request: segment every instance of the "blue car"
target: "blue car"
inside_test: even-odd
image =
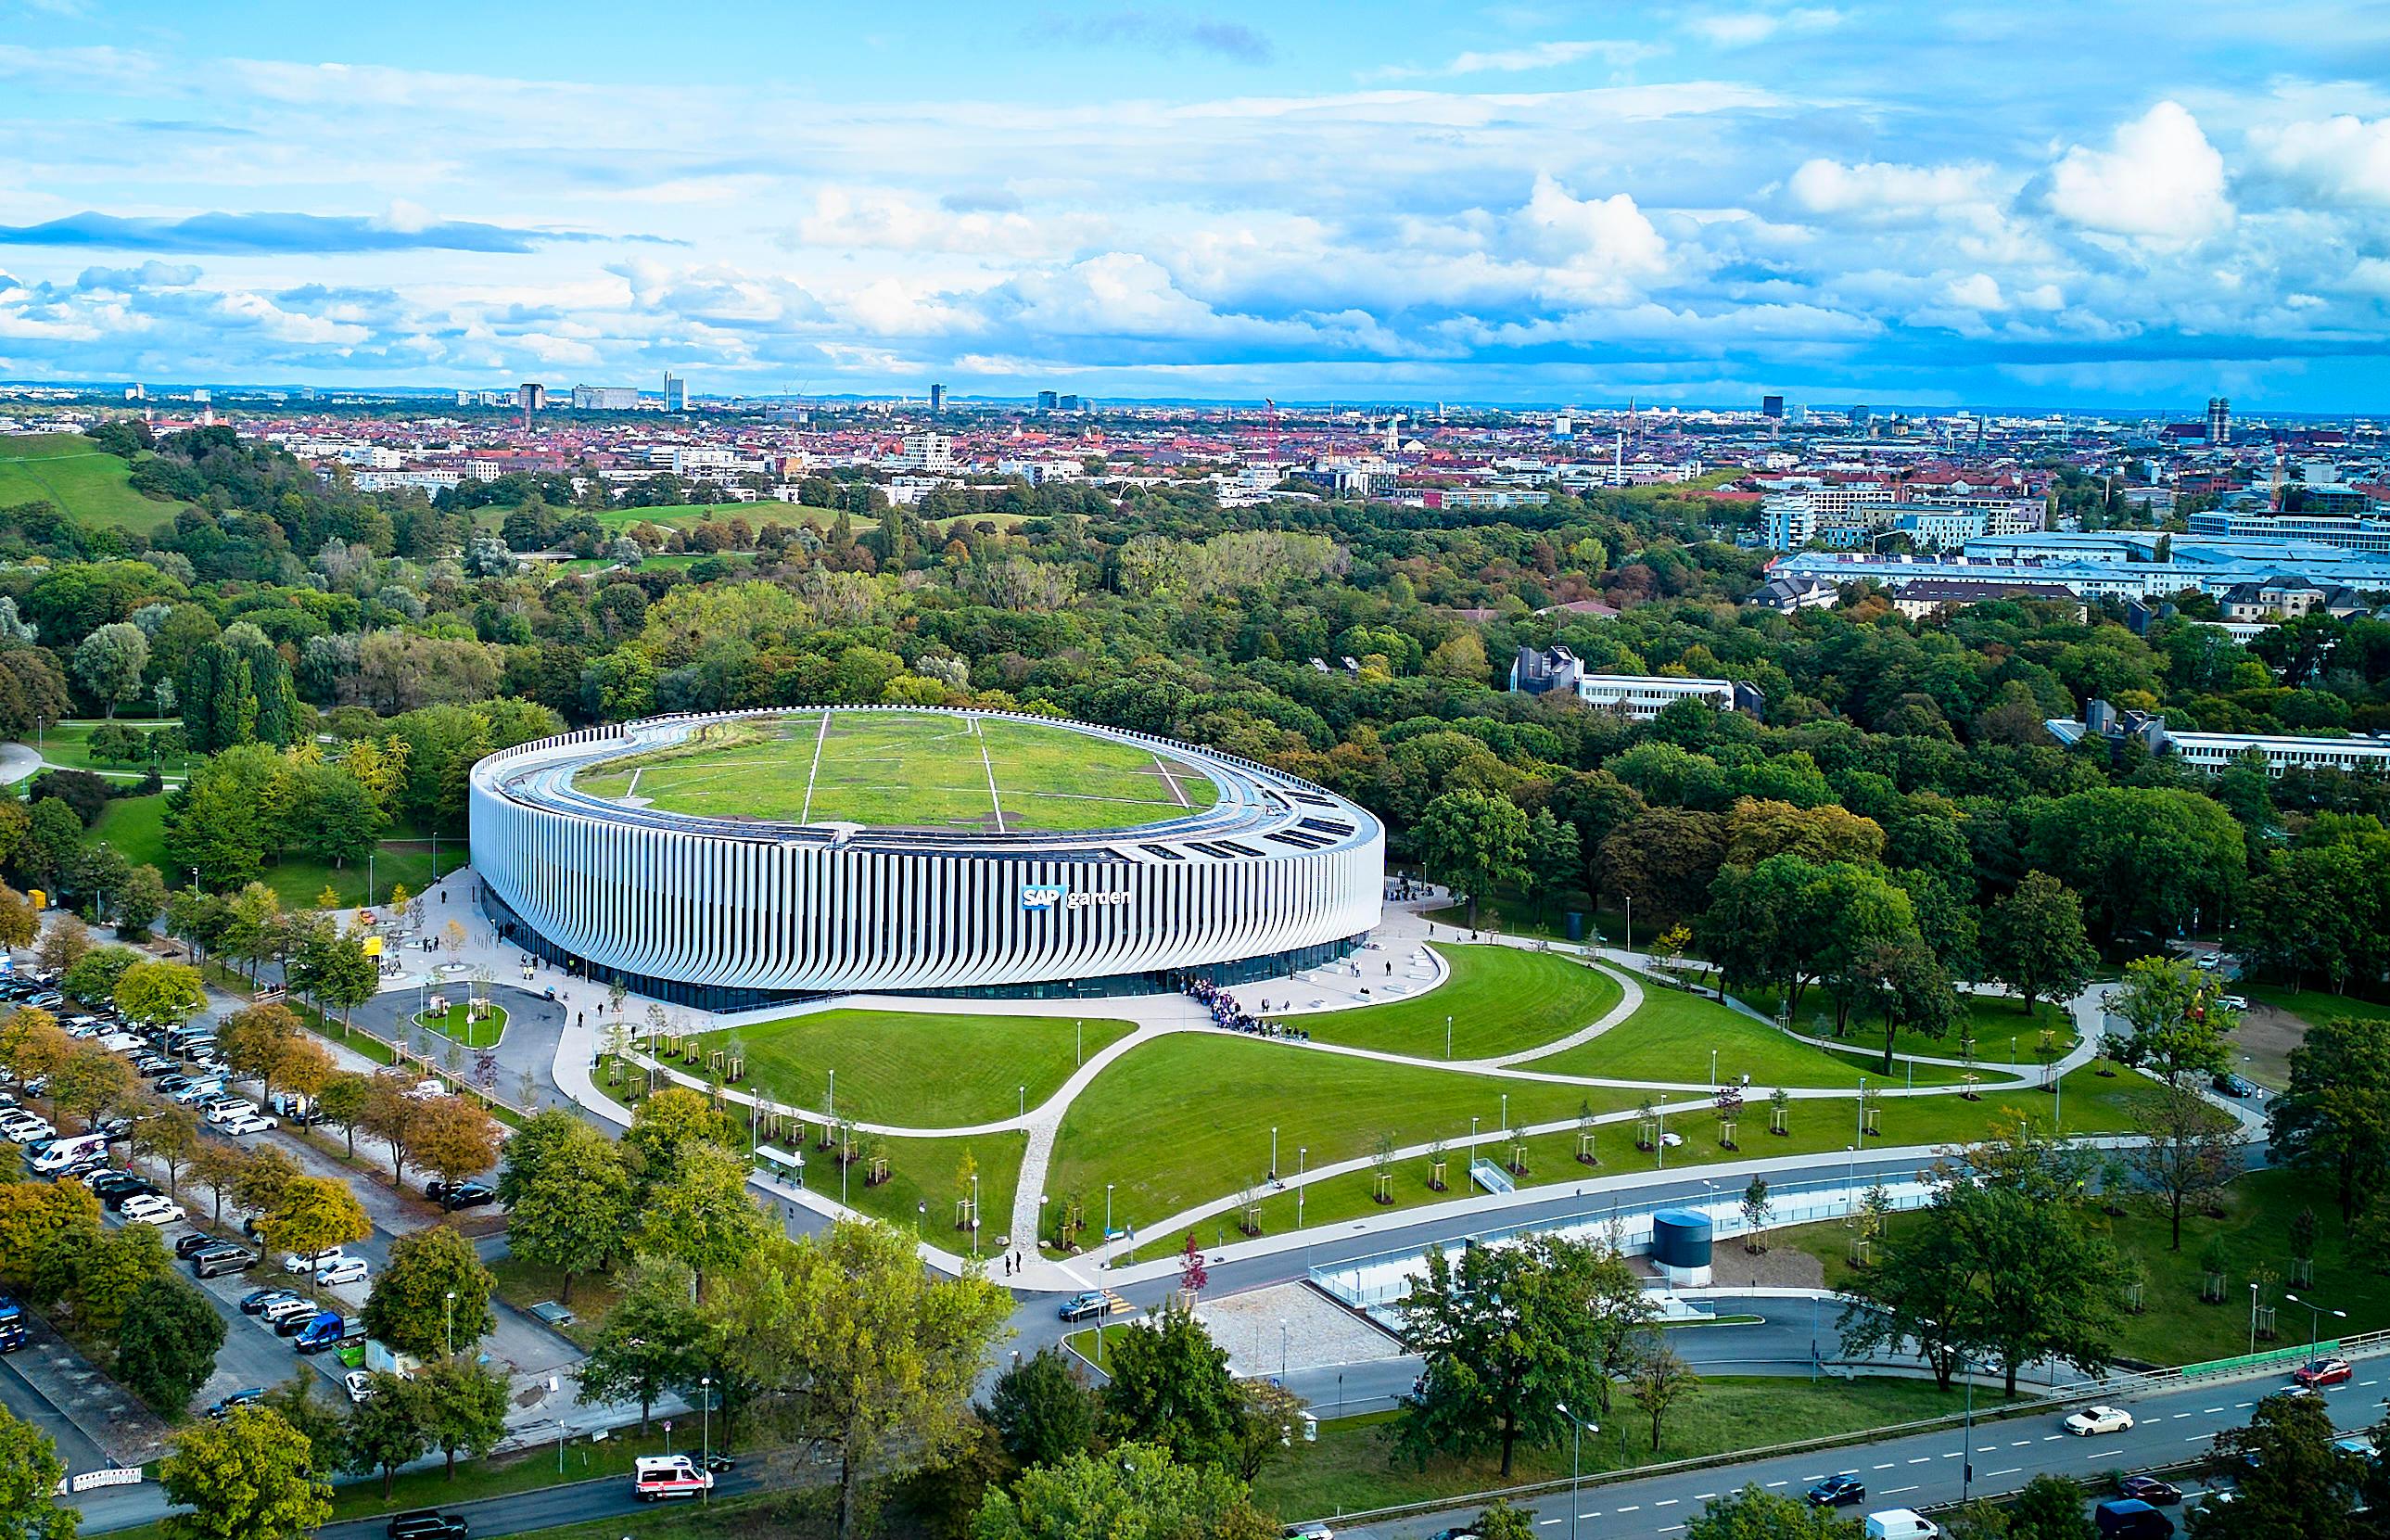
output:
[[[1854,1505],[1866,1500],[1866,1488],[1863,1482],[1855,1472],[1844,1472],[1824,1479],[1806,1492],[1806,1499],[1812,1507],[1824,1508]]]
[[[1104,1293],[1090,1291],[1078,1294],[1064,1302],[1059,1309],[1059,1317],[1066,1323],[1099,1318],[1107,1313],[1109,1303]]]

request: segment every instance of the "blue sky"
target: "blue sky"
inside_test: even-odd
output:
[[[2193,406],[2216,391],[2254,410],[2390,411],[2390,6],[2375,4],[1682,3],[991,5],[167,5],[0,0],[0,378],[464,385],[653,382],[668,367],[704,391],[899,390],[1327,400],[1745,403],[1770,390],[1821,403]]]

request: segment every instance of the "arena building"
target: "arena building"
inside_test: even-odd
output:
[[[495,753],[474,765],[469,788],[472,848],[484,902],[503,938],[573,970],[658,998],[715,1010],[740,1010],[846,991],[989,996],[1097,996],[1277,977],[1344,956],[1379,922],[1383,891],[1384,829],[1369,813],[1304,780],[1241,759],[1137,733],[1017,713],[844,707],[666,717],[571,733]]]

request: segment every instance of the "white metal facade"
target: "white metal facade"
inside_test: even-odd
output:
[[[492,755],[473,767],[469,802],[474,866],[497,900],[555,947],[594,966],[689,985],[777,992],[964,990],[1193,970],[1347,943],[1378,925],[1383,891],[1384,830],[1368,812],[1313,785],[1253,763],[1122,730],[1020,718],[1156,749],[1209,775],[1220,793],[1214,807],[1143,829],[1080,834],[915,834],[690,817],[626,807],[572,790],[572,775],[597,762],[674,743],[708,723],[773,712],[664,718],[563,735]]]

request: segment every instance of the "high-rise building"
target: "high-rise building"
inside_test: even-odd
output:
[[[1058,398],[1057,409],[1065,413],[1075,413],[1089,409],[1088,402],[1077,395],[1065,393]]]
[[[1865,432],[1870,425],[1871,416],[1870,407],[1864,404],[1855,404],[1849,408],[1848,418],[1849,426],[1854,432]]]
[[[1768,394],[1763,396],[1761,410],[1762,416],[1767,418],[1780,420],[1784,415],[1784,398],[1780,394]]]
[[[663,409],[668,412],[682,412],[687,408],[686,381],[667,371],[663,376],[662,394],[663,398]]]
[[[1051,391],[1039,391],[1036,397],[1035,410],[1042,413],[1057,410],[1059,401],[1058,392]]]
[[[517,405],[525,412],[534,412],[546,409],[547,403],[547,392],[544,384],[536,382],[525,382],[519,385],[517,392]]]
[[[2218,396],[2208,400],[2206,410],[2206,440],[2212,445],[2222,445],[2230,443],[2231,417],[2229,398]]]
[[[572,405],[576,410],[636,410],[639,404],[639,392],[636,387],[605,387],[577,384],[572,391]]]
[[[929,401],[930,409],[932,414],[940,414],[945,410],[947,402],[947,387],[942,383],[934,383],[931,386]]]
[[[898,461],[899,468],[910,470],[945,470],[953,468],[952,439],[946,435],[933,431],[904,435]]]

